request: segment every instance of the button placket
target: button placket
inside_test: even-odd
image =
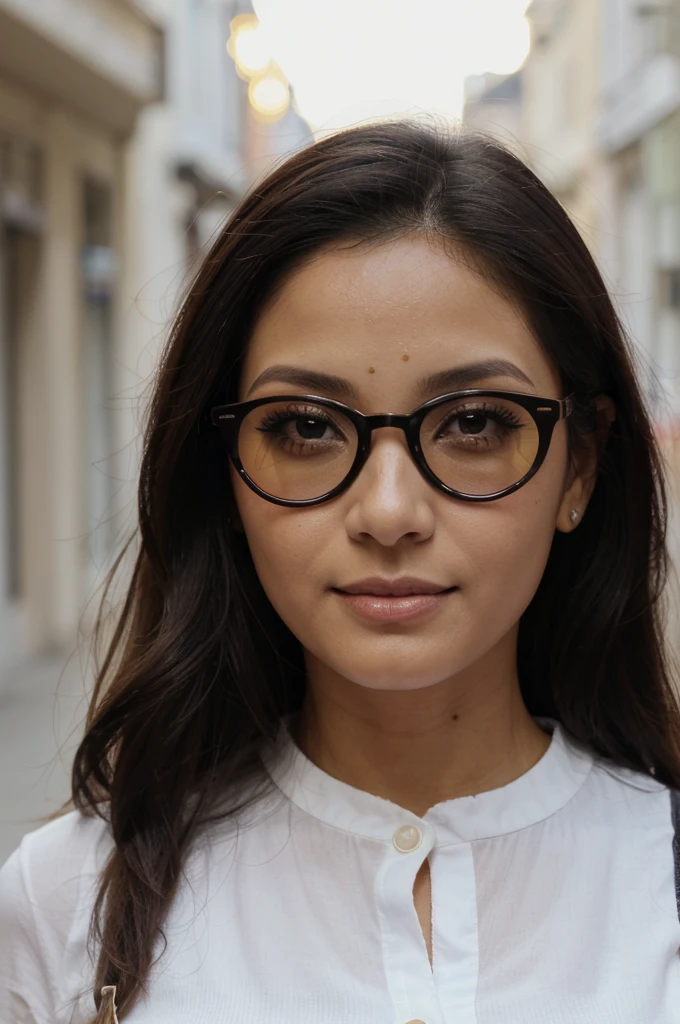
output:
[[[440,1002],[447,1021],[454,1021],[458,1024],[473,1024],[477,1021],[476,1000],[479,971],[479,942],[476,880],[472,844],[468,842],[447,846],[439,850],[433,859],[431,870],[433,901],[433,929],[436,933],[436,955],[434,960],[433,973]]]
[[[416,874],[423,861],[429,854],[434,844],[433,829],[425,822],[403,820],[400,826],[398,817],[394,824],[389,848],[376,878],[376,895],[380,919],[386,975],[393,1001],[396,1022],[426,1022],[430,1024],[445,1024],[439,1003],[431,967],[424,947],[423,936],[414,905],[413,890]]]

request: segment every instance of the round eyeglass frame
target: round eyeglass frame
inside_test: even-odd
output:
[[[409,414],[381,414],[368,416],[336,400],[308,394],[278,394],[242,402],[219,405],[210,410],[210,421],[219,429],[234,467],[246,484],[263,499],[284,507],[310,507],[332,500],[353,483],[370,455],[372,431],[382,427],[395,427],[403,430],[413,460],[424,478],[436,488],[451,497],[468,502],[487,502],[499,499],[520,489],[538,472],[548,452],[555,424],[573,413],[574,394],[561,399],[553,399],[506,391],[483,389],[467,389],[441,395],[419,406]],[[238,437],[242,421],[251,410],[261,405],[283,401],[302,403],[310,402],[336,410],[352,422],[357,431],[358,445],[353,463],[343,480],[330,491],[311,499],[284,499],[267,493],[251,479],[243,466],[238,453]],[[458,491],[444,484],[429,467],[420,448],[420,431],[423,420],[431,409],[446,402],[471,397],[484,397],[504,399],[519,405],[531,415],[537,427],[539,442],[534,461],[525,475],[513,485],[488,495],[473,495]]]

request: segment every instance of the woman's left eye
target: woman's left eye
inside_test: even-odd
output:
[[[440,430],[450,429],[453,424],[462,434],[473,436],[487,431],[490,426],[497,432],[515,429],[521,425],[517,417],[509,410],[504,409],[469,408],[455,410],[450,413],[441,425]]]
[[[461,431],[467,434],[475,434],[480,433],[486,428],[488,416],[482,412],[476,411],[459,414],[457,418]]]

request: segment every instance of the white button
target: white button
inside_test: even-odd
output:
[[[399,852],[406,853],[411,852],[419,847],[422,841],[422,836],[420,831],[415,825],[406,825],[397,829],[393,836],[393,843],[395,847]]]

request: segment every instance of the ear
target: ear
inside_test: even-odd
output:
[[[585,438],[577,453],[573,455],[569,469],[565,489],[556,520],[556,529],[565,533],[571,532],[581,523],[595,486],[600,456],[605,446],[611,425],[617,416],[612,398],[607,395],[598,395],[594,402],[597,424],[595,432]]]

